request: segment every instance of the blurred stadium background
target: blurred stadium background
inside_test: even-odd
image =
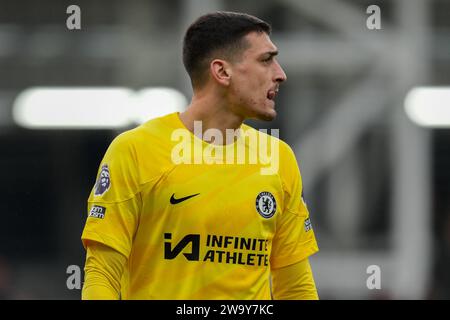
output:
[[[66,285],[68,265],[84,266],[84,250],[79,239],[86,217],[86,200],[93,185],[99,163],[108,145],[117,134],[133,126],[131,122],[107,128],[25,128],[15,115],[19,95],[29,88],[121,87],[136,92],[144,88],[167,87],[182,93],[187,101],[191,98],[190,84],[181,63],[181,39],[186,26],[200,14],[217,10],[243,11],[263,18],[273,25],[273,40],[280,50],[279,60],[288,75],[288,82],[282,87],[277,105],[279,116],[273,123],[251,122],[257,128],[279,128],[281,137],[293,147],[300,163],[306,198],[321,251],[311,259],[321,299],[450,299],[450,200],[449,195],[450,133],[445,124],[424,127],[411,120],[404,109],[405,98],[413,87],[432,86],[448,86],[450,82],[450,0],[275,0],[253,1],[248,0],[90,1],[12,1],[0,0],[0,181],[0,299],[80,299],[80,290],[69,290]],[[66,8],[74,3],[81,8],[81,30],[68,30]],[[369,30],[366,25],[368,5],[378,5],[381,10],[381,30]],[[381,290],[369,290],[366,285],[370,265],[379,265],[381,272]],[[72,114],[80,100],[69,96],[55,105],[63,113]],[[155,113],[169,112],[163,104],[148,103]],[[102,120],[102,114],[97,115],[93,105],[89,117]],[[450,100],[444,102],[450,109]]]

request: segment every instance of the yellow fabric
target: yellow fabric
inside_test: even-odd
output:
[[[319,299],[310,264],[308,258],[294,264],[277,269],[272,269],[272,286],[273,298],[276,300],[317,300]]]
[[[87,245],[87,250],[85,268],[85,279],[82,292],[82,300],[116,300],[120,298],[120,281],[123,271],[123,269],[127,261],[126,257],[117,251],[101,243],[90,241]]]
[[[199,139],[185,129],[176,112],[150,121],[117,137],[109,147],[101,163],[98,176],[108,176],[110,180],[101,187],[96,182],[88,201],[88,216],[82,236],[84,246],[90,240],[102,243],[118,251],[128,259],[121,280],[121,295],[123,299],[270,299],[270,270],[293,264],[318,251],[314,233],[310,227],[308,210],[301,197],[302,191],[301,177],[294,154],[289,146],[282,141],[243,125],[242,129],[245,134],[234,143],[226,146],[214,147]],[[260,148],[269,155],[279,154],[279,162],[273,174],[262,174],[265,163],[251,163],[251,157],[246,157],[247,165],[237,161],[240,149],[250,154],[256,147],[246,135],[268,140],[268,146],[276,145],[271,142],[278,142],[279,153],[275,147]],[[258,199],[268,200],[268,193],[275,201],[276,206],[271,207],[267,216],[258,211]],[[200,146],[201,152],[181,150],[180,143],[186,137],[191,138],[195,147]],[[217,163],[219,154],[233,155],[236,163]],[[193,197],[173,204],[169,202],[171,198],[179,199],[189,196]],[[176,156],[181,154],[185,157],[181,163]]]

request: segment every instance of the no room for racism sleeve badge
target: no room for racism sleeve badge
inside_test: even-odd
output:
[[[96,196],[100,196],[107,192],[110,188],[111,184],[110,175],[109,169],[107,164],[103,164],[105,165],[102,165],[100,173],[95,184],[95,188],[94,195]]]

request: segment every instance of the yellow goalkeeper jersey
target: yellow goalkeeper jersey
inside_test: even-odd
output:
[[[176,113],[151,120],[136,128],[125,132],[116,137],[109,147],[100,165],[96,182],[88,199],[88,215],[82,236],[83,245],[88,241],[96,241],[111,247],[129,258],[121,280],[121,299],[271,299],[270,282],[270,270],[298,262],[318,251],[307,208],[303,200],[301,175],[294,154],[289,146],[277,138],[258,131],[244,124],[235,142],[222,146],[208,144],[186,129]]]

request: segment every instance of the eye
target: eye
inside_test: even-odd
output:
[[[273,56],[269,56],[269,57],[262,60],[262,62],[267,63],[271,62],[273,60]]]

